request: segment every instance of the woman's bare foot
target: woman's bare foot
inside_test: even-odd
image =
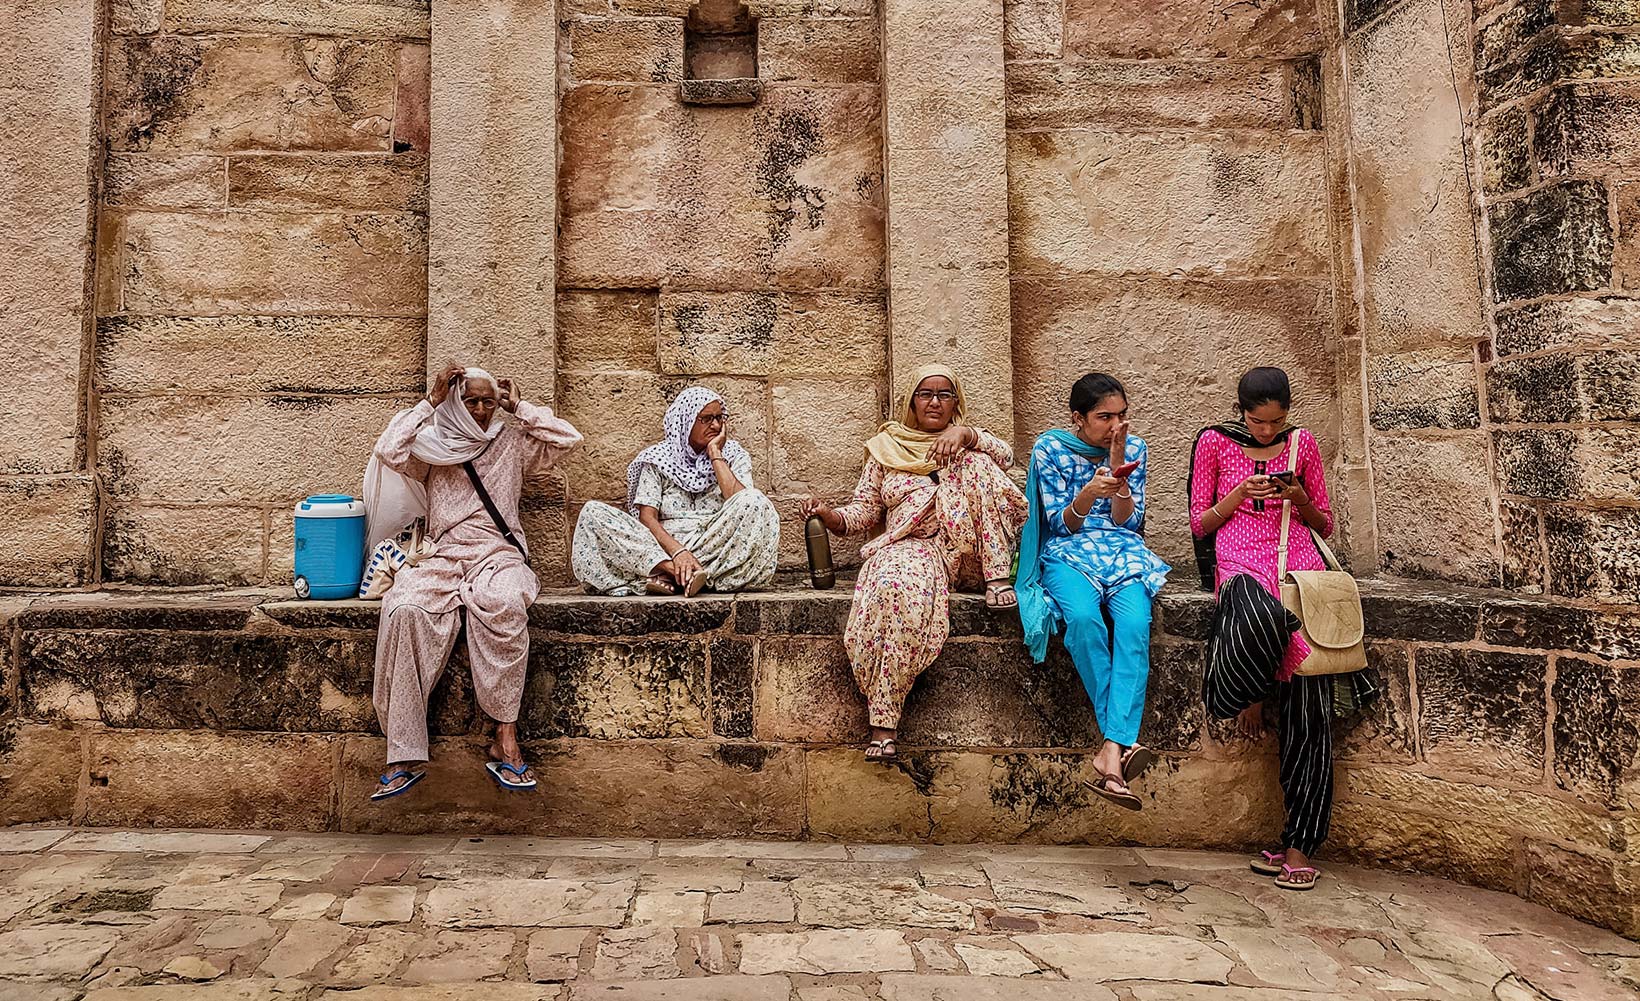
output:
[[[1319,872],[1306,854],[1289,846],[1285,851],[1284,863],[1276,883],[1284,889],[1306,890],[1313,887],[1319,876]]]
[[[1112,741],[1106,739],[1095,757],[1093,764],[1096,771],[1102,776],[1112,776],[1103,786],[1109,791],[1123,796],[1131,792],[1123,779],[1124,771],[1122,765],[1122,746]]]
[[[1238,715],[1235,722],[1234,731],[1240,737],[1251,740],[1260,740],[1264,737],[1263,703],[1254,703]]]
[[[870,737],[865,756],[868,761],[887,764],[897,760],[897,749],[895,745],[897,730],[872,726],[870,730]]]
[[[517,723],[497,723],[494,738],[489,753],[492,760],[505,763],[516,769],[523,769],[523,774],[518,777],[520,782],[532,782],[536,778],[526,764],[517,737]]]

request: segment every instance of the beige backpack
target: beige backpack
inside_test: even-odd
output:
[[[1352,672],[1366,667],[1363,612],[1357,583],[1341,566],[1336,557],[1322,538],[1311,529],[1311,534],[1328,570],[1312,571],[1287,571],[1287,562],[1291,503],[1284,500],[1281,519],[1277,573],[1282,604],[1302,622],[1301,633],[1312,651],[1296,669],[1297,675],[1326,675]]]

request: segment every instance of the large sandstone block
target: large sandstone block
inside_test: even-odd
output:
[[[1278,0],[1274,3],[1225,6],[1213,0],[1166,0],[1138,5],[1118,0],[1066,0],[1064,11],[1066,52],[1082,58],[1203,58],[1233,56],[1263,57],[1307,54],[1322,48],[1322,38],[1314,5],[1301,0]]]
[[[1425,760],[1433,764],[1472,774],[1501,776],[1535,785],[1545,760],[1544,732],[1547,658],[1537,655],[1420,646],[1415,652],[1421,738]]]
[[[141,393],[190,391],[208,393],[347,393],[418,392],[423,389],[425,322],[418,318],[360,317],[279,317],[233,316],[187,317],[122,315],[98,320],[95,381],[102,392]]]
[[[1563,913],[1610,928],[1631,937],[1637,933],[1633,863],[1621,856],[1573,850],[1557,845],[1528,841],[1524,850],[1524,888],[1519,892],[1527,899]]]
[[[1559,353],[1495,362],[1487,372],[1488,409],[1494,422],[1549,423],[1618,420],[1640,420],[1640,354],[1629,350],[1581,354]]]
[[[1565,28],[1540,34],[1512,58],[1480,71],[1477,77],[1484,112],[1564,80],[1632,77],[1640,63],[1640,42],[1629,33],[1583,32],[1572,33]]]
[[[395,411],[410,404],[404,399],[295,396],[244,399],[139,397],[104,396],[98,464],[107,488],[113,495],[179,502],[267,500],[285,502],[320,492],[355,493],[376,437]],[[198,441],[186,461],[178,460],[177,441]],[[200,427],[212,428],[207,438],[196,437]]]
[[[1631,171],[1640,166],[1640,86],[1608,83],[1579,83],[1557,88],[1539,112],[1533,144],[1537,168],[1544,178],[1569,175],[1598,173],[1614,169]]]
[[[574,19],[566,22],[571,73],[575,81],[658,83],[681,80],[684,74],[684,24],[677,18],[636,18],[606,19]]]
[[[1488,644],[1523,649],[1562,651],[1611,659],[1634,659],[1640,655],[1640,615],[1622,608],[1585,608],[1535,599],[1519,600],[1500,599],[1488,601],[1482,609],[1481,639]]]
[[[623,291],[563,290],[558,293],[556,308],[557,318],[558,369],[562,374],[604,370],[649,372],[658,370],[657,335],[658,294],[653,291]]]
[[[1537,429],[1525,428],[1494,432],[1499,485],[1507,493],[1542,499],[1631,500],[1640,490],[1640,429],[1620,424],[1606,427]]]
[[[1640,289],[1640,183],[1629,182],[1617,186],[1613,192],[1617,221],[1617,240],[1613,255],[1614,285],[1626,291]]]
[[[48,726],[7,724],[0,732],[0,822],[7,825],[48,821],[67,823],[75,820],[75,801],[84,770],[81,733]]]
[[[1524,109],[1512,108],[1498,114],[1480,128],[1480,151],[1483,182],[1489,193],[1503,193],[1525,187],[1532,183],[1533,172],[1528,137],[1528,121]]]
[[[772,388],[772,488],[785,495],[807,494],[841,501],[851,495],[863,467],[865,441],[876,432],[883,419],[884,409],[877,380],[813,381],[780,380]]]
[[[388,151],[393,112],[396,48],[388,43],[339,39],[254,36],[172,36],[115,39],[110,44],[104,99],[110,149],[161,152],[272,150],[319,150]]]
[[[1011,134],[1008,141],[1010,243],[1013,272],[1143,272],[1161,274],[1205,272],[1217,275],[1299,275],[1324,273],[1328,265],[1325,167],[1323,142],[1307,134],[1255,135],[1124,134],[1085,132]]]
[[[1513,780],[1506,785],[1488,785],[1449,780],[1398,769],[1352,766],[1339,780],[1339,796],[1351,800],[1365,800],[1462,824],[1472,823],[1546,840],[1606,847],[1622,842],[1620,828],[1609,814],[1535,791],[1521,790]]]
[[[1640,511],[1628,509],[1586,511],[1573,508],[1549,507],[1544,510],[1544,533],[1547,544],[1547,567],[1550,593],[1576,598],[1589,598],[1633,602],[1640,598]]]
[[[90,736],[88,767],[92,778],[85,799],[85,822],[92,825],[260,829],[325,830],[331,822],[335,755],[332,740],[326,736],[131,730],[101,732]],[[223,781],[225,773],[236,776],[232,782]]]
[[[90,582],[92,571],[91,545],[98,517],[98,493],[92,476],[72,475],[68,476],[0,478],[0,508],[7,512],[0,520],[0,585],[18,587],[77,587]]]
[[[876,88],[860,84],[820,89],[768,88],[759,104],[745,108],[703,109],[681,104],[674,87],[593,84],[575,87],[562,96],[562,232],[559,263],[563,285],[637,287],[679,283],[731,288],[774,283],[811,288],[832,286],[879,287],[883,280],[883,218],[881,129]]]
[[[1280,129],[1293,125],[1288,75],[1279,65],[1209,61],[1157,62],[1153,61],[1010,63],[1007,70],[1007,121],[1009,128],[1104,128],[1233,127]]]
[[[260,507],[165,507],[119,504],[107,511],[102,538],[102,567],[105,580],[133,583],[184,586],[209,584],[239,586],[261,583],[266,575],[266,515]]]
[[[1595,181],[1567,181],[1491,207],[1488,215],[1493,248],[1492,263],[1493,298],[1500,303],[1548,295],[1604,289],[1611,284],[1613,271],[1613,237],[1606,189]]]
[[[1497,334],[1494,341],[1498,355],[1532,352],[1564,347],[1599,348],[1640,345],[1640,300],[1606,297],[1580,297],[1533,304],[1515,309],[1500,309],[1496,315]]]
[[[840,638],[764,638],[759,641],[759,666],[754,707],[754,732],[758,740],[786,742],[843,743],[856,740],[867,731],[867,714]]]
[[[221,208],[227,204],[223,157],[203,154],[163,154],[113,153],[104,160],[103,201],[107,206],[153,208]]]
[[[52,4],[10,4],[0,16],[0,88],[7,96],[0,118],[0,134],[7,138],[0,159],[0,286],[6,290],[0,312],[0,355],[29,361],[26,366],[13,365],[0,380],[0,423],[28,433],[9,433],[0,438],[0,472],[55,473],[75,470],[80,427],[74,400],[84,397],[79,381],[80,345],[84,332],[92,188],[90,166],[96,122],[96,32],[102,18],[98,6],[86,0]]]
[[[1439,428],[1479,428],[1478,378],[1473,349],[1461,343],[1426,350],[1369,357],[1367,365],[1368,397],[1371,405],[1370,420],[1374,429]]]
[[[227,162],[227,204],[235,208],[296,211],[344,209],[427,212],[428,169],[426,157],[420,154],[366,155],[338,154],[315,154],[298,156],[231,156]]]
[[[1478,823],[1454,823],[1447,818],[1400,810],[1394,806],[1364,799],[1345,799],[1335,802],[1328,845],[1342,857],[1370,864],[1401,866],[1507,892],[1516,890],[1515,855],[1521,840],[1518,835]]]
[[[374,714],[369,701],[375,634],[351,633],[297,637],[227,632],[26,629],[19,642],[21,710],[32,720],[93,722],[117,729],[323,732],[374,730]]]
[[[165,0],[165,26],[172,32],[275,32],[423,38],[428,37],[430,0],[248,0]]]
[[[1149,445],[1147,544],[1179,568],[1192,568],[1185,492],[1191,446],[1199,428],[1229,417],[1239,376],[1254,365],[1277,364],[1287,370],[1295,388],[1294,418],[1314,432],[1326,458],[1337,453],[1340,424],[1334,400],[1333,348],[1328,335],[1330,310],[1325,285],[1295,280],[1172,279],[1032,276],[1013,280],[1016,460],[1024,464],[1036,435],[1051,427],[1067,427],[1070,384],[1087,371],[1107,371],[1127,385],[1133,431]],[[1202,330],[1216,332],[1204,340]]]
[[[793,376],[880,375],[886,367],[887,311],[882,293],[791,293],[767,291],[717,292],[667,290],[659,296],[659,370],[667,374],[690,375],[712,373]]]
[[[1364,334],[1370,354],[1476,340],[1484,329],[1479,299],[1474,229],[1469,205],[1460,96],[1452,87],[1453,71],[1440,0],[1414,0],[1393,9],[1347,40],[1345,54],[1350,76],[1349,107],[1356,213],[1363,277]],[[1463,75],[1464,46],[1458,46],[1459,76]]]
[[[652,644],[585,643],[532,643],[531,665],[520,724],[525,738],[590,737],[605,739],[706,737],[710,730],[706,670],[706,649],[701,643],[675,640]]]
[[[1381,562],[1385,570],[1401,576],[1450,580],[1482,586],[1496,584],[1498,572],[1494,512],[1486,442],[1479,432],[1461,437],[1423,438],[1405,434],[1381,433],[1372,438],[1373,477]],[[1429,502],[1434,496],[1441,499],[1437,505]]]
[[[869,83],[878,80],[881,52],[876,19],[824,20],[806,17],[772,17],[759,20],[757,31],[757,76],[763,80],[826,83]]]
[[[1580,799],[1608,808],[1621,806],[1619,788],[1634,768],[1640,748],[1640,673],[1585,658],[1558,657],[1552,693],[1557,711],[1553,733],[1555,784],[1576,794]]]
[[[105,311],[143,313],[299,312],[420,314],[427,308],[427,218],[417,214],[294,215],[225,214],[209,215],[135,212],[113,221],[116,255],[102,266],[112,268],[124,306]]]

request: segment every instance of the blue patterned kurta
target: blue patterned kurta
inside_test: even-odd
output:
[[[1098,587],[1102,598],[1129,582],[1140,581],[1151,598],[1160,591],[1171,568],[1146,547],[1138,531],[1144,520],[1148,449],[1141,437],[1129,436],[1124,460],[1140,462],[1127,481],[1134,500],[1134,514],[1121,526],[1110,519],[1112,499],[1097,499],[1079,531],[1073,534],[1065,524],[1062,512],[1108,459],[1084,459],[1050,438],[1039,440],[1032,452],[1031,465],[1050,533],[1042,557],[1044,565],[1057,562],[1078,570]]]

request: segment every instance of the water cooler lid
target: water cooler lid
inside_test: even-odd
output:
[[[362,517],[365,513],[364,502],[347,495],[325,494],[309,496],[295,506],[295,516],[301,518],[343,518]]]

